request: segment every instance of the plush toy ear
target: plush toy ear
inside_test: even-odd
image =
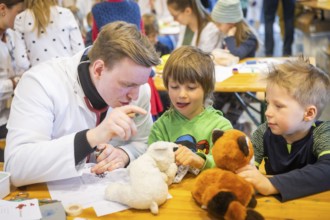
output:
[[[223,137],[224,131],[218,129],[214,129],[216,130],[213,130],[212,135],[212,139],[213,145],[215,143],[217,139],[219,139],[222,135]]]
[[[244,136],[240,136],[237,140],[237,142],[241,151],[242,151],[245,156],[248,156],[249,154],[249,149],[247,141],[247,138]]]
[[[169,148],[173,149],[178,147],[177,144],[169,142],[161,141],[157,141],[159,142],[155,142],[150,145],[148,149],[149,151],[152,150],[156,152],[157,151],[159,152],[168,150]]]

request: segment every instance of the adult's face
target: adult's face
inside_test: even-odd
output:
[[[5,30],[8,28],[13,28],[14,26],[14,21],[17,14],[23,11],[24,7],[23,6],[23,2],[21,2],[14,5],[9,8],[4,4],[0,4],[0,28],[4,30]]]
[[[151,72],[151,67],[145,67],[135,63],[135,62],[128,58],[124,58],[116,64],[114,65],[112,69],[108,69],[104,64],[103,60],[96,60],[92,66],[94,70],[93,79],[95,86],[97,90],[101,96],[109,106],[113,107],[118,107],[130,104],[133,100],[137,100],[139,95],[139,89],[141,85],[147,83],[149,76]]]
[[[184,10],[183,11],[177,10],[173,7],[175,6],[174,4],[170,4],[169,6],[168,4],[168,9],[174,20],[175,21],[176,21],[182,25],[187,25],[191,22],[192,18],[192,12],[191,8],[188,7]]]

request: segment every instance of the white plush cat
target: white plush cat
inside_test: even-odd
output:
[[[175,143],[160,141],[150,145],[145,153],[130,164],[127,169],[129,174],[130,181],[128,184],[118,183],[111,183],[106,189],[105,195],[106,199],[124,204],[137,209],[150,209],[153,214],[158,214],[158,206],[166,202],[168,195],[168,186],[172,183],[177,171],[177,167],[175,163],[175,158],[173,148],[178,147]]]

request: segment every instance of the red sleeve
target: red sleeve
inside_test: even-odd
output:
[[[99,31],[99,30],[94,19],[93,18],[92,33],[92,41],[94,42],[98,35]]]

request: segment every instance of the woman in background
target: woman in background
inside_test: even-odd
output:
[[[224,41],[224,45],[225,49],[228,49],[230,53],[242,59],[249,57],[254,57],[259,44],[256,36],[253,31],[243,19],[243,14],[240,1],[238,0],[219,0],[215,6],[212,11],[212,18],[218,28],[225,36]]]
[[[80,30],[72,12],[69,9],[57,6],[57,0],[24,0],[24,3],[26,10],[16,16],[14,27],[16,34],[16,47],[14,51],[17,65],[24,69],[28,69],[32,66],[52,58],[56,58],[66,56],[71,56],[84,48],[83,39]]]
[[[9,114],[9,110],[8,103],[12,96],[19,79],[19,75],[15,73],[14,69],[15,71],[10,53],[13,43],[12,45],[11,33],[10,29],[13,28],[15,16],[23,10],[23,0],[0,0],[0,139],[5,139],[8,132],[6,126],[8,119]],[[3,150],[0,148],[0,162],[3,162],[4,160]]]
[[[239,57],[240,60],[249,57],[254,57],[259,44],[257,38],[252,29],[248,26],[244,20],[240,0],[219,0],[212,11],[212,18],[220,31],[225,34],[224,43],[221,49],[226,49],[233,55]],[[251,132],[251,124],[243,119],[239,121],[244,109],[233,93],[214,93],[215,101],[213,106],[217,109],[222,110],[224,114],[231,122],[235,128],[243,131],[249,136]]]
[[[222,36],[215,25],[212,21],[210,16],[206,9],[202,5],[200,0],[167,0],[168,9],[173,17],[175,21],[179,22],[182,26],[179,36],[177,47],[184,45],[196,46],[206,52],[210,52],[214,49],[220,47],[222,40]]]

